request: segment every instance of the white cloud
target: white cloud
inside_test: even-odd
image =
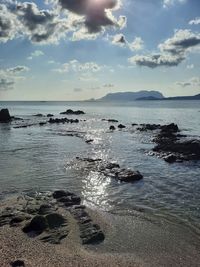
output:
[[[39,57],[44,55],[44,53],[40,50],[35,50],[35,51],[31,53],[31,54],[27,59],[31,60],[35,57]]]
[[[179,64],[187,57],[188,52],[193,52],[200,44],[200,35],[199,33],[195,33],[190,30],[185,29],[187,30],[176,30],[173,37],[168,39],[163,43],[159,44],[158,49],[159,47],[159,51],[157,54],[141,55],[137,55],[130,58],[129,57],[129,62],[140,66],[144,66],[148,67],[153,68],[161,66],[167,66],[167,67],[180,65]]]
[[[163,0],[163,7],[166,8],[167,8],[174,5],[180,3],[178,4],[183,4],[187,2],[187,0]]]
[[[13,89],[16,82],[20,80],[22,80],[25,78],[22,76],[20,76],[21,73],[29,70],[29,68],[25,66],[15,66],[15,67],[4,69],[0,69],[0,91],[3,91]]]
[[[184,87],[200,87],[200,78],[198,77],[192,77],[192,78],[186,81],[182,82],[179,82],[175,83],[179,86]]]
[[[189,21],[189,25],[199,25],[200,23],[200,17],[197,18],[196,18],[193,20]]]

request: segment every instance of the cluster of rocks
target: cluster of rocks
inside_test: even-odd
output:
[[[136,171],[129,169],[121,168],[119,164],[110,162],[104,162],[104,161],[100,159],[84,158],[80,158],[78,157],[75,159],[83,161],[88,163],[89,167],[89,169],[103,174],[104,176],[113,178],[121,182],[134,182],[143,179],[143,175],[138,171]]]
[[[72,109],[69,109],[65,111],[60,113],[62,115],[81,115],[85,114],[85,112],[80,110],[73,111]]]
[[[126,128],[126,126],[122,124],[119,124],[117,127],[119,128],[117,129],[122,129]],[[112,125],[108,128],[112,131],[116,130],[116,127],[114,125]]]
[[[172,123],[167,125],[153,124],[144,124],[140,125],[143,127],[136,128],[141,131],[146,131],[151,130],[149,131],[159,130],[158,134],[157,134],[153,140],[156,144],[156,145],[153,149],[153,151],[167,162],[170,163],[187,161],[192,160],[200,160],[200,140],[192,139],[194,140],[190,140],[182,139],[188,137],[185,135],[180,134],[180,130],[176,124]]]
[[[56,124],[60,123],[64,123],[62,124],[67,123],[79,123],[79,120],[78,119],[74,119],[62,118],[54,118],[56,119],[50,118],[48,122],[51,124],[55,124],[56,122]]]
[[[80,237],[82,244],[93,244],[104,240],[105,237],[99,225],[94,223],[86,210],[85,206],[81,205],[81,198],[75,194],[64,190],[56,190],[53,194],[49,193],[48,194],[42,193],[33,197],[24,196],[24,198],[21,205],[17,204],[0,211],[0,227],[7,225],[11,227],[20,227],[23,232],[32,238],[37,237],[43,242],[47,242],[53,244],[59,244],[63,239],[67,237],[70,230],[69,216],[73,217],[74,222],[78,224],[80,231]]]

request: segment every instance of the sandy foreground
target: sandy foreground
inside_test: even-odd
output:
[[[134,216],[115,215],[99,212],[90,209],[86,209],[94,222],[99,224],[105,235],[105,240],[99,244],[83,245],[80,238],[79,226],[66,209],[59,208],[58,212],[64,215],[67,219],[68,236],[62,240],[60,244],[53,244],[42,242],[40,236],[31,237],[23,232],[22,227],[28,222],[22,222],[19,226],[11,227],[7,225],[0,227],[0,267],[12,266],[10,263],[16,260],[22,260],[27,267],[55,267],[102,266],[121,266],[125,267],[146,266],[199,266],[200,260],[200,240],[198,234],[183,225],[177,225],[170,223],[163,219],[156,220],[136,212]],[[1,210],[7,207],[18,205],[19,201],[16,197],[11,200],[7,200],[1,203]]]

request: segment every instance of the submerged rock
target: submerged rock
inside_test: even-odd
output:
[[[108,128],[112,131],[114,131],[116,129],[115,126],[112,125]]]
[[[54,115],[49,113],[48,115],[47,113],[47,117],[53,117]]]
[[[60,113],[62,115],[80,115],[85,114],[85,112],[80,110],[73,111],[72,109],[69,109],[65,111]]]
[[[1,109],[0,112],[0,123],[3,122],[10,122],[12,118],[9,113],[9,110],[7,109]]]
[[[121,124],[119,124],[118,127],[120,129],[126,128],[126,126]]]

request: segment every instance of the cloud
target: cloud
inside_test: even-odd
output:
[[[196,18],[193,20],[189,21],[189,25],[199,25],[200,23],[200,17],[197,18]]]
[[[40,10],[36,4],[32,2],[22,2],[12,1],[6,0],[0,6],[0,42],[6,42],[15,38],[20,37],[24,37],[28,38],[31,42],[36,43],[44,44],[49,43],[57,43],[61,38],[65,37],[69,27],[66,18],[61,18],[56,10]]]
[[[193,77],[187,81],[181,82],[179,82],[175,83],[179,86],[183,87],[183,88],[191,86],[194,87],[200,87],[200,78],[198,77]]]
[[[4,91],[8,90],[13,89],[14,83],[16,83],[12,80],[8,78],[2,78],[0,75],[0,91]]]
[[[142,50],[144,45],[144,43],[142,39],[140,38],[142,37],[135,37],[135,38],[132,42],[128,42],[128,41],[123,34],[117,34],[113,36],[112,37],[112,44],[117,45],[123,47],[128,47],[131,51],[135,51]]]
[[[82,90],[82,88],[74,88],[73,91],[77,93],[81,92]]]
[[[163,7],[166,8],[167,8],[174,5],[180,3],[178,4],[183,4],[187,2],[187,0],[163,0]]]
[[[29,70],[30,69],[25,66],[18,66],[14,67],[5,69],[0,69],[0,91],[3,91],[13,89],[16,82],[25,78],[23,76],[19,76],[21,73]]]
[[[17,67],[10,68],[6,70],[7,73],[16,74],[18,74],[22,72],[30,70],[29,69],[29,68],[25,66],[15,66]]]
[[[40,50],[35,50],[35,51],[31,53],[31,54],[27,59],[31,60],[35,57],[39,57],[44,55],[44,53]]]
[[[193,51],[194,49],[195,48],[199,46],[200,42],[200,34],[198,33],[194,33],[190,30],[185,29],[187,30],[181,30],[175,31],[175,33],[173,37],[168,39],[163,43],[158,46],[159,50],[160,50],[159,53],[155,54],[143,55],[137,55],[130,58],[129,57],[129,62],[131,63],[135,63],[136,65],[149,67],[151,68],[155,68],[160,66],[164,66],[168,67],[175,66],[179,65],[187,56],[188,53]]]
[[[63,64],[62,64],[60,68],[56,69],[53,70],[53,71],[61,73],[66,73],[71,71],[72,72],[92,72],[94,73],[100,71],[102,67],[97,64],[98,63],[92,62],[88,62],[82,63],[77,60],[72,60],[67,63]]]
[[[0,5],[0,42],[6,42],[15,38],[20,37],[28,38],[31,42],[39,44],[49,44],[58,43],[62,38],[66,38],[67,34],[71,34],[72,36],[71,40],[94,39],[101,33],[105,31],[106,27],[114,27],[120,29],[126,26],[126,16],[120,16],[117,18],[113,15],[113,11],[115,11],[121,7],[121,0],[66,0],[48,1],[44,2],[52,9],[40,9],[35,2],[23,2],[4,0]]]
[[[58,2],[62,8],[62,9],[67,10],[75,14],[84,18],[83,23],[89,33],[93,34],[101,32],[105,27],[109,26],[113,26],[124,27],[126,22],[126,18],[121,16],[120,16],[118,21],[114,16],[113,17],[112,11],[119,9],[121,5],[121,1],[119,0],[75,0],[77,1],[71,0],[58,0]]]

